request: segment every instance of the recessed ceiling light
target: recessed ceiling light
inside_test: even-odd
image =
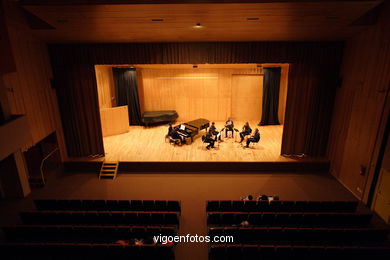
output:
[[[197,29],[203,28],[203,25],[201,23],[197,23],[195,26],[192,26]]]
[[[256,21],[260,19],[257,17],[250,17],[246,19],[250,21]]]
[[[154,18],[152,19],[151,20],[151,21],[156,22],[162,22],[165,20],[162,18]]]

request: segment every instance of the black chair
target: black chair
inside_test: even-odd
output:
[[[237,212],[245,211],[244,208],[244,201],[232,201],[231,203],[232,211]]]
[[[233,211],[232,210],[232,204],[230,200],[227,201],[223,200],[224,201],[220,201],[219,204],[219,210],[225,212]]]
[[[305,201],[296,201],[294,206],[295,208],[294,210],[297,212],[303,212],[307,211],[307,202]]]
[[[257,202],[257,206],[256,211],[259,212],[269,212],[270,210],[270,205],[268,200],[261,200]]]
[[[293,201],[282,201],[282,206],[280,207],[284,210],[283,211],[287,212],[291,212],[295,211],[295,202]]]
[[[163,211],[167,210],[167,202],[162,200],[156,200],[155,203],[155,210],[158,211]]]
[[[144,200],[143,203],[142,210],[145,211],[155,211],[155,207],[154,207],[155,205],[153,200]]]
[[[242,253],[242,259],[251,260],[257,260],[259,259],[258,252],[258,246],[254,245],[245,245],[247,246],[243,246],[241,251]]]
[[[179,221],[178,214],[174,213],[165,213],[165,223],[161,223],[164,224],[169,225],[173,225],[177,226],[179,225]]]
[[[314,212],[323,211],[323,210],[327,211],[327,209],[322,209],[322,203],[319,201],[308,201],[306,205],[306,211],[309,212]]]
[[[206,211],[208,212],[219,211],[219,201],[207,201],[206,204]]]
[[[143,201],[141,200],[132,200],[131,203],[131,207],[129,204],[129,209],[126,210],[140,211],[144,211],[143,205]]]
[[[74,211],[81,211],[83,210],[83,206],[82,206],[83,204],[81,200],[70,200],[69,203],[69,208]]]
[[[269,210],[274,212],[278,212],[282,211],[282,202],[277,200],[273,200],[269,202]]]
[[[221,214],[220,224],[224,224],[229,225],[237,223],[235,218],[235,214],[233,213],[227,213],[225,214]]]
[[[178,201],[167,201],[167,211],[176,212],[180,212],[181,208],[180,207],[180,202]]]
[[[255,201],[244,201],[244,211],[249,212],[253,212],[257,210],[257,202]]]
[[[107,207],[106,201],[104,200],[95,200],[94,203],[95,205],[94,210],[99,211],[104,211],[108,210]]]
[[[130,205],[130,201],[128,200],[118,200],[118,210],[121,211],[127,211],[132,209],[132,207]]]
[[[164,218],[164,213],[155,213],[151,214],[151,223],[154,224],[164,224],[165,219]]]

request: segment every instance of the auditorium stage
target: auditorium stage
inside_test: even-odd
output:
[[[257,126],[257,122],[250,122],[252,129],[259,128],[261,135],[261,139],[259,143],[248,149],[243,149],[239,143],[235,142],[233,138],[224,138],[217,149],[206,150],[206,145],[202,143],[201,136],[205,134],[205,130],[202,130],[195,138],[193,143],[188,145],[176,146],[165,143],[165,136],[167,133],[168,125],[163,125],[151,127],[135,126],[131,126],[128,133],[106,137],[104,139],[105,159],[109,161],[160,161],[164,162],[168,161],[193,162],[227,162],[231,162],[288,161],[292,159],[280,156],[283,125],[273,126]],[[220,130],[223,126],[225,122],[216,122],[217,129]],[[236,122],[235,125],[240,130],[244,122]],[[235,131],[236,139],[239,142],[239,135]]]
[[[283,126],[257,126],[257,122],[250,122],[252,129],[258,127],[261,133],[261,141],[254,146],[245,149],[232,138],[224,138],[217,149],[207,150],[202,142],[201,137],[206,131],[201,131],[192,144],[179,146],[175,146],[165,142],[168,125],[152,126],[154,127],[131,126],[128,133],[106,137],[104,139],[105,157],[99,158],[89,158],[73,159],[65,164],[68,170],[99,171],[102,160],[120,162],[119,170],[123,172],[143,172],[156,171],[167,172],[190,171],[196,172],[209,171],[219,171],[224,172],[247,171],[328,171],[329,161],[325,158],[286,157],[280,155]],[[216,122],[217,129],[221,129],[225,122]],[[242,126],[244,122],[234,122],[238,126]],[[235,140],[239,140],[238,132]]]

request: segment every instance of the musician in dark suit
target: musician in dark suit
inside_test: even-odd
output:
[[[210,133],[216,137],[217,135],[218,137],[219,132],[217,130],[215,126],[215,122],[212,122],[212,123],[209,129],[209,132],[212,132]],[[220,137],[219,135],[218,140],[221,141],[221,136]]]
[[[205,137],[204,143],[205,142],[210,144],[206,147],[207,149],[214,148],[214,145],[216,140],[216,136],[209,130],[211,130],[210,128]]]
[[[225,123],[225,133],[226,137],[228,136],[228,132],[231,131],[232,133],[232,137],[234,134],[234,124],[233,120],[229,117],[227,121]]]
[[[185,143],[185,141],[183,137],[178,133],[177,129],[176,129],[172,127],[172,128],[169,133],[169,135],[172,139],[176,139],[180,140],[180,143],[183,144]]]
[[[168,132],[167,135],[170,136],[171,136],[171,133],[173,129],[172,124],[169,124]]]
[[[241,138],[240,143],[242,143],[243,139],[244,141],[245,136],[250,135],[252,131],[252,129],[250,127],[248,122],[246,122],[242,129],[242,132],[240,132],[240,136]]]
[[[258,129],[259,128],[256,128],[253,134],[247,139],[245,148],[248,148],[250,143],[252,142],[256,143],[259,142],[260,138],[260,133]]]

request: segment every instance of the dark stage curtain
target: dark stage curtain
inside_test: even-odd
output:
[[[259,125],[279,125],[280,123],[278,119],[279,94],[280,85],[281,69],[279,66],[274,68],[264,68],[263,89],[262,113],[261,123],[260,121]]]
[[[335,93],[337,85],[338,73],[338,67],[319,64],[304,64],[291,64],[289,71],[287,100],[283,135],[282,150],[282,154],[289,155],[296,155],[323,156],[326,152]]]
[[[130,125],[141,125],[141,116],[139,98],[138,91],[137,76],[135,68],[113,68],[114,80],[115,82],[117,106],[123,106],[127,105],[128,109],[129,119]]]
[[[72,71],[81,70],[70,74],[68,81],[74,82],[69,86],[65,84],[58,99],[60,103],[70,103],[71,96],[78,102],[83,100],[84,111],[93,111],[93,114],[81,113],[76,109],[64,109],[63,120],[64,129],[71,129],[78,133],[74,142],[82,142],[83,146],[90,147],[90,151],[99,151],[102,140],[96,140],[101,134],[95,75],[93,71],[94,65],[101,64],[194,64],[252,63],[290,63],[289,79],[282,145],[282,154],[304,154],[314,156],[324,156],[326,150],[336,85],[333,80],[338,78],[338,72],[341,61],[343,46],[342,42],[219,42],[215,43],[142,43],[120,44],[57,44],[48,46],[54,72],[64,69]],[[89,131],[75,129],[80,125]],[[81,96],[75,97],[75,91],[83,93]],[[78,146],[67,142],[68,146]],[[93,136],[88,133],[96,131]],[[83,90],[74,89],[80,86]],[[79,76],[88,78],[79,79]]]
[[[85,66],[75,65],[64,68],[57,68],[54,72],[55,79],[54,83],[57,93],[61,115],[64,135],[67,148],[68,157],[104,156],[104,151],[99,109],[97,89],[94,66]]]

